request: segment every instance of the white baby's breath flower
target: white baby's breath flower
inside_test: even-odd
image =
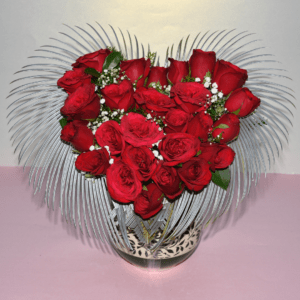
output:
[[[210,85],[209,82],[205,82],[204,85],[205,88],[209,88]]]
[[[195,80],[195,82],[200,82],[201,81],[199,77],[196,77]]]
[[[205,81],[209,83],[210,83],[211,79],[210,77],[205,77]]]
[[[114,163],[114,159],[111,158],[109,161],[109,164],[113,164]]]
[[[215,81],[212,85],[213,88],[217,88],[218,86],[216,82]]]
[[[219,92],[218,95],[219,98],[222,98],[223,97],[223,93],[221,92]]]
[[[154,150],[152,151],[155,157],[157,157],[159,154],[160,153],[156,150]]]
[[[217,94],[218,92],[217,88],[213,88],[212,90],[211,88],[211,93],[213,94]]]
[[[104,104],[105,103],[105,99],[103,97],[100,101],[101,104]]]
[[[92,145],[93,146],[90,146],[89,150],[92,151],[96,148]]]

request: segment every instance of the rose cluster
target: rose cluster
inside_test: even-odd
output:
[[[73,145],[76,157],[75,166],[88,178],[106,175],[108,192],[114,200],[124,203],[133,203],[135,212],[145,219],[150,218],[163,208],[163,199],[175,200],[186,189],[199,193],[211,180],[215,172],[224,170],[232,163],[236,153],[226,144],[237,138],[240,128],[239,118],[249,115],[260,105],[260,99],[254,96],[251,91],[243,86],[247,79],[247,71],[240,68],[226,61],[216,59],[216,53],[194,49],[189,61],[179,61],[169,58],[169,67],[152,66],[151,57],[129,60],[125,60],[120,52],[110,49],[101,50],[79,57],[73,65],[73,70],[67,71],[57,84],[69,94],[60,112],[64,117],[61,139]]]

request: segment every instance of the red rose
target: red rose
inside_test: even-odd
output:
[[[188,124],[191,119],[192,115],[182,110],[178,109],[172,109],[166,114],[164,122],[168,126],[163,129],[167,133],[182,132],[186,132],[188,125]]]
[[[182,167],[178,169],[178,174],[179,176],[183,181],[186,185],[188,189],[197,192],[201,190],[210,182],[212,175],[209,169],[209,165],[207,161],[205,159],[198,157],[194,157],[182,165]]]
[[[130,113],[126,116],[125,114],[121,120],[121,128],[125,141],[134,146],[139,147],[143,146],[152,147],[152,143],[153,144],[162,139],[164,135],[163,131],[159,131],[159,126],[154,122],[149,121],[143,116],[139,114],[135,113]]]
[[[167,166],[163,163],[160,163],[157,168],[152,178],[157,185],[160,190],[170,199],[174,199],[175,198],[181,194],[183,190],[185,185],[181,181],[179,177],[175,168]]]
[[[153,116],[157,115],[161,116],[166,114],[169,110],[170,108],[175,107],[176,107],[176,105],[173,100],[166,95],[163,94],[152,88],[148,89],[144,87],[139,87],[134,94],[134,98],[139,105],[143,107],[149,114],[153,109],[154,113],[151,113]]]
[[[63,88],[69,94],[73,93],[76,89],[85,84],[87,84],[91,83],[91,76],[87,74],[84,72],[85,68],[75,68],[75,69],[68,71],[65,72],[64,76],[59,79],[57,83],[57,85]]]
[[[61,132],[61,139],[72,144],[75,149],[81,152],[89,151],[90,146],[92,146],[94,142],[94,135],[93,135],[91,130],[87,127],[88,121],[79,120],[75,120],[65,125]]]
[[[181,109],[189,113],[193,113],[203,110],[205,105],[206,105],[207,97],[212,97],[210,91],[205,88],[203,84],[200,84],[196,82],[187,82],[183,83],[178,81],[171,89],[171,97],[174,97],[175,101]]]
[[[96,137],[97,142],[101,147],[108,146],[110,151],[111,155],[115,155],[120,154],[123,150],[125,146],[125,140],[124,140],[121,132],[121,128],[119,124],[115,121],[111,120],[103,123],[100,126],[97,130],[95,134],[95,139]]]
[[[108,168],[110,166],[109,161],[110,157],[109,154],[105,148],[103,148],[99,150],[90,151],[83,153],[80,154],[77,158],[75,164],[76,168],[80,170],[85,172],[89,172],[94,175],[105,175]]]
[[[187,161],[194,156],[195,156],[199,149],[200,143],[199,139],[189,134],[185,133],[170,133],[165,136],[159,144],[159,151],[166,161],[165,164],[167,166],[174,166],[178,164],[183,163]]]
[[[134,147],[130,145],[128,145],[122,154],[122,158],[125,163],[129,165],[132,169],[136,171],[137,178],[141,181],[147,181],[149,180],[156,169],[157,165],[157,161],[151,150],[148,148],[144,146],[140,147]]]
[[[194,49],[189,61],[191,72],[191,76],[195,78],[199,77],[202,81],[208,70],[211,74],[213,73],[216,61],[216,56],[215,52],[211,51],[206,52],[201,50],[202,49]]]
[[[254,111],[260,104],[260,99],[253,95],[249,89],[245,87],[244,88],[240,88],[232,92],[226,102],[224,107],[230,112],[234,112],[239,110],[238,114],[236,115],[239,117],[244,117],[248,115]]]
[[[198,137],[205,142],[206,142],[208,138],[208,134],[212,129],[213,121],[209,114],[205,114],[203,110],[201,112],[195,115],[188,125],[187,129],[187,133],[188,133],[196,137]]]
[[[212,171],[215,172],[215,169],[222,169],[226,168],[233,162],[235,155],[235,153],[229,146],[220,144],[212,143],[211,144],[207,143],[202,143],[200,147],[201,152],[202,153],[198,156],[206,160],[209,164]]]
[[[222,134],[222,138],[220,142],[222,144],[230,142],[238,136],[240,129],[240,122],[238,118],[235,114],[230,113],[224,115],[217,121],[213,124],[213,128],[212,135],[215,139],[218,135]],[[226,128],[221,128],[224,127]]]
[[[133,169],[121,160],[117,160],[119,161],[115,162],[108,168],[106,176],[107,176],[107,187],[110,194],[113,199],[122,203],[128,203],[134,201],[141,192],[142,190],[142,184],[138,179]]]
[[[247,71],[236,66],[229,62],[222,60],[218,60],[216,64],[214,69],[214,73],[212,78],[212,82],[216,82],[218,86],[218,90],[223,92],[224,95],[228,95],[231,92],[238,88],[242,87],[248,78]]]
[[[111,53],[111,51],[107,49],[101,49],[97,51],[92,53],[89,53],[78,58],[74,64],[71,65],[75,68],[93,68],[97,70],[98,72],[102,72],[103,65],[107,56]]]
[[[105,103],[109,108],[114,109],[123,109],[126,111],[134,104],[133,93],[134,93],[133,88],[131,82],[127,80],[123,80],[120,84],[112,84],[105,86],[102,90],[101,88],[101,93],[104,99],[105,99]]]
[[[161,86],[163,87],[168,85],[167,76],[167,74],[169,70],[169,68],[159,67],[160,66],[156,66],[151,68],[149,74],[146,86],[148,87],[150,83],[155,82],[155,83],[160,82]]]
[[[189,68],[188,63],[187,61],[178,61],[171,58],[167,59],[171,62],[167,76],[170,81],[174,84],[181,81],[183,79],[187,76],[189,72]]]
[[[94,119],[98,117],[100,110],[100,100],[99,96],[95,92],[95,85],[91,84],[86,84],[78,88],[71,94],[67,98],[64,105],[61,109],[62,114],[69,117],[73,119]]]
[[[148,76],[150,69],[151,64],[150,59],[145,60],[145,58],[139,58],[141,59],[136,59],[124,61],[121,62],[120,66],[121,72],[125,72],[125,73],[132,83],[133,83],[137,81],[137,83],[136,87],[140,87],[144,85],[145,78]],[[138,80],[138,79],[141,75],[143,77],[142,78]]]
[[[147,219],[153,216],[159,212],[163,207],[162,200],[163,202],[163,194],[158,188],[155,183],[150,183],[147,187],[147,191],[143,190],[141,194],[137,196],[137,197],[134,202],[134,209],[135,213],[139,214],[143,219]]]

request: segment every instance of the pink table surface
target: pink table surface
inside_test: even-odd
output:
[[[0,167],[0,236],[1,240],[0,253],[0,299],[28,299],[32,300],[57,299],[71,300],[82,299],[132,299],[168,299],[249,300],[258,299],[287,300],[300,299],[300,243],[299,222],[300,200],[299,192],[300,175],[269,174],[265,180],[263,175],[258,185],[236,210],[232,209],[204,232],[200,245],[192,257],[176,268],[162,272],[142,270],[128,264],[96,240],[81,234],[62,219],[59,210],[51,211],[42,203],[43,193],[33,197],[32,187],[28,187],[27,176],[20,168]]]

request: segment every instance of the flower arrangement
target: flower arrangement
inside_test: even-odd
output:
[[[61,110],[63,117],[60,121],[62,127],[61,139],[75,147],[73,151],[76,157],[75,166],[89,180],[101,176],[106,176],[108,190],[113,200],[122,203],[133,203],[135,213],[146,219],[153,217],[163,208],[164,198],[174,202],[185,189],[198,193],[211,182],[226,190],[230,181],[229,165],[234,161],[235,153],[228,144],[239,137],[240,119],[254,113],[261,101],[249,89],[243,86],[248,78],[247,71],[225,60],[216,60],[215,51],[205,51],[194,49],[189,61],[179,61],[169,57],[170,66],[166,67],[154,66],[155,53],[148,52],[148,57],[128,60],[121,53],[111,46],[79,57],[72,65],[73,69],[65,72],[57,83],[68,95]]]

